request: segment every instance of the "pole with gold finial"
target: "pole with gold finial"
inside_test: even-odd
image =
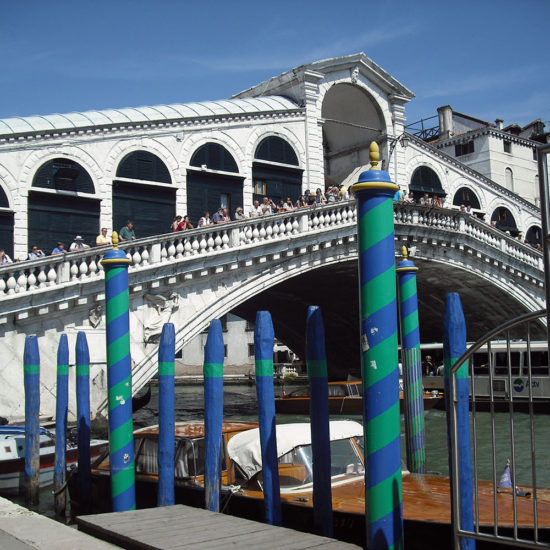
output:
[[[118,249],[118,233],[113,231],[112,237],[113,249],[108,251],[101,262],[105,270],[106,304],[107,368],[108,388],[109,434],[111,485],[112,507],[113,511],[125,511],[135,509],[135,480],[132,403],[131,365],[129,331],[129,309],[128,266],[130,262],[124,251]]]
[[[398,279],[402,349],[403,381],[403,390],[405,418],[406,452],[407,467],[409,471],[417,473],[426,473],[425,454],[425,443],[423,395],[420,347],[420,341],[416,273],[418,269],[412,261],[408,259],[408,249],[403,245],[402,250],[403,260],[399,262],[396,268]]]
[[[374,549],[403,548],[403,530],[400,422],[396,287],[395,272],[393,197],[398,188],[387,172],[378,169],[379,151],[378,146],[374,141],[370,146],[371,169],[361,173],[358,182],[351,187],[357,201],[360,301],[361,364],[363,393],[363,412],[366,464],[365,472],[366,548]]]

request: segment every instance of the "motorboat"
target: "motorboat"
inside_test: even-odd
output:
[[[25,425],[1,425],[0,430],[0,494],[17,494],[23,491],[24,485],[25,455]],[[39,433],[40,464],[39,481],[40,488],[53,484],[55,460],[55,434],[41,426]],[[92,439],[90,443],[90,456],[93,461],[102,454],[108,447],[108,441]],[[68,439],[66,455],[67,468],[74,465],[78,462],[78,449],[75,443]]]
[[[365,540],[365,501],[363,428],[360,423],[350,420],[330,421],[332,502],[334,521],[334,537],[361,545]],[[260,521],[264,521],[262,467],[258,424],[247,422],[224,422],[222,430],[221,479],[220,511],[234,515]],[[310,423],[276,425],[283,526],[314,533],[313,500],[313,462]],[[426,541],[438,536],[444,542],[437,547],[444,548],[451,537],[450,481],[448,477],[437,475],[413,474],[403,470],[402,484],[404,523],[407,548],[426,548]],[[204,475],[205,435],[203,422],[176,422],[175,487],[175,502],[204,508]],[[154,507],[157,503],[158,479],[158,425],[138,430],[134,433],[136,508]],[[513,496],[512,490],[497,491],[499,533],[512,533],[514,513],[518,520],[518,534],[533,532],[533,500],[528,496]],[[107,453],[92,465],[92,489],[93,513],[111,511],[109,457]],[[495,523],[494,486],[492,482],[477,481],[480,530],[492,530]],[[550,490],[537,489],[538,522],[538,540],[550,540]],[[78,515],[78,480],[72,475],[69,484],[72,511]],[[529,494],[529,488],[517,494]]]
[[[334,415],[338,414],[349,415],[361,415],[363,411],[362,406],[362,385],[361,381],[337,381],[328,383],[328,391],[329,413]],[[306,386],[297,389],[288,394],[284,393],[282,396],[275,399],[275,405],[277,413],[284,414],[309,414],[310,410],[310,387]],[[424,410],[428,410],[434,408],[444,409],[445,403],[442,392],[437,390],[427,392],[423,392],[423,398]],[[404,411],[404,401],[403,392],[400,390],[400,409],[402,414]]]

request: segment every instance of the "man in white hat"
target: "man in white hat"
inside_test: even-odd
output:
[[[84,249],[90,248],[89,245],[85,244],[83,240],[83,236],[77,235],[74,242],[70,245],[70,251],[74,251]]]

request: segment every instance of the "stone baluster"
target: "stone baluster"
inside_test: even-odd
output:
[[[222,246],[222,239],[219,231],[217,232],[216,233],[214,239],[214,246],[215,250],[220,250]]]
[[[47,286],[55,286],[57,282],[57,273],[53,265],[50,265],[49,269],[47,273]],[[33,277],[34,279],[34,274]]]
[[[173,240],[171,240],[168,245],[167,248],[167,260],[169,261],[173,261],[175,260],[176,252],[176,247]]]
[[[84,257],[80,262],[79,267],[79,271],[80,277],[78,278],[82,279],[80,280],[85,279],[88,273],[88,266]]]
[[[149,263],[149,252],[147,247],[144,247],[144,248],[141,254],[142,258],[142,265],[148,265]]]
[[[18,278],[17,279],[17,287],[16,291],[19,292],[24,292],[27,288],[27,276],[26,276],[24,271],[21,271]]]
[[[181,239],[179,240],[178,241],[176,247],[176,259],[180,260],[183,257],[184,253],[184,245]]]
[[[0,294],[4,294],[5,292],[6,287],[6,283],[4,279],[5,278],[0,278]]]
[[[7,294],[10,295],[15,294],[17,285],[17,282],[15,278],[13,272],[9,277],[6,284],[8,289]]]

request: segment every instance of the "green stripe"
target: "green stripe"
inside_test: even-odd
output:
[[[122,271],[127,270],[127,266],[122,266],[112,267],[108,266],[105,270],[106,274],[106,281],[108,281],[117,275]]]
[[[396,299],[395,287],[395,267],[393,266],[364,284],[361,289],[362,319],[364,319],[373,313],[378,311]]]
[[[128,377],[124,380],[123,380],[108,390],[108,401],[110,410],[117,407],[121,405],[121,401],[127,402],[131,397],[131,377]],[[117,399],[118,396],[122,399]]]
[[[370,455],[384,447],[394,440],[400,438],[400,424],[399,420],[400,410],[400,404],[398,399],[397,402],[385,411],[368,422],[365,429],[365,436],[367,451],[367,455]]]
[[[108,324],[115,322],[117,318],[124,314],[128,313],[129,295],[127,287],[124,291],[113,297],[107,301],[106,306],[106,319],[108,319]]]
[[[128,443],[133,437],[133,428],[132,419],[130,418],[127,422],[115,429],[111,431],[109,439],[110,445],[110,450],[111,454],[116,452],[128,444]]]
[[[385,238],[394,231],[394,223],[392,201],[388,199],[367,212],[359,220],[358,234],[360,235],[360,254],[372,246]]]
[[[269,376],[273,377],[274,373],[273,359],[263,359],[265,360],[255,359],[255,372],[256,376]]]
[[[223,377],[223,363],[204,363],[203,374],[205,378],[214,378]]]
[[[450,378],[450,370],[454,365],[457,361],[458,358],[444,358],[444,368],[445,378]],[[457,378],[467,379],[469,377],[468,373],[467,362],[459,367],[456,373]]]
[[[374,523],[394,511],[398,504],[395,498],[396,495],[401,495],[402,477],[401,470],[399,470],[376,485],[368,489],[366,493],[368,495],[367,510],[369,515],[368,519],[369,523]]]
[[[308,376],[316,378],[328,378],[327,368],[327,364],[326,359],[315,360],[311,359],[306,359],[306,364],[307,368]]]
[[[361,363],[363,371],[362,374],[364,391],[373,384],[386,377],[393,368],[397,368],[398,363],[397,350],[397,333],[394,333],[363,354],[363,359]],[[371,361],[375,361],[377,367],[375,370],[371,365]],[[369,381],[367,387],[366,380]],[[365,392],[363,395],[367,395]]]
[[[57,365],[57,374],[60,375],[68,375],[69,369],[69,365]]]
[[[109,365],[113,365],[117,363],[128,356],[130,348],[129,333],[127,332],[107,346],[108,361]]]
[[[175,372],[175,363],[173,362],[160,362],[159,360],[158,367],[158,376],[165,375],[173,376]]]
[[[112,476],[112,497],[117,496],[126,490],[130,487],[135,484],[135,477],[134,462],[132,461],[126,465],[124,469],[117,472]]]
[[[89,376],[90,372],[90,368],[89,364],[85,364],[81,365],[82,364],[77,364],[76,367],[76,375],[79,376]]]
[[[418,315],[418,311],[416,310],[403,318],[402,319],[402,326],[403,334],[406,335],[418,328],[419,324]]]
[[[25,364],[24,367],[24,374],[28,374],[30,375],[35,374],[39,374],[40,366],[39,364],[35,365],[29,365]]]
[[[417,293],[416,281],[416,277],[411,277],[403,283],[400,287],[400,293],[401,301],[405,301]],[[404,278],[399,279],[402,281]]]

